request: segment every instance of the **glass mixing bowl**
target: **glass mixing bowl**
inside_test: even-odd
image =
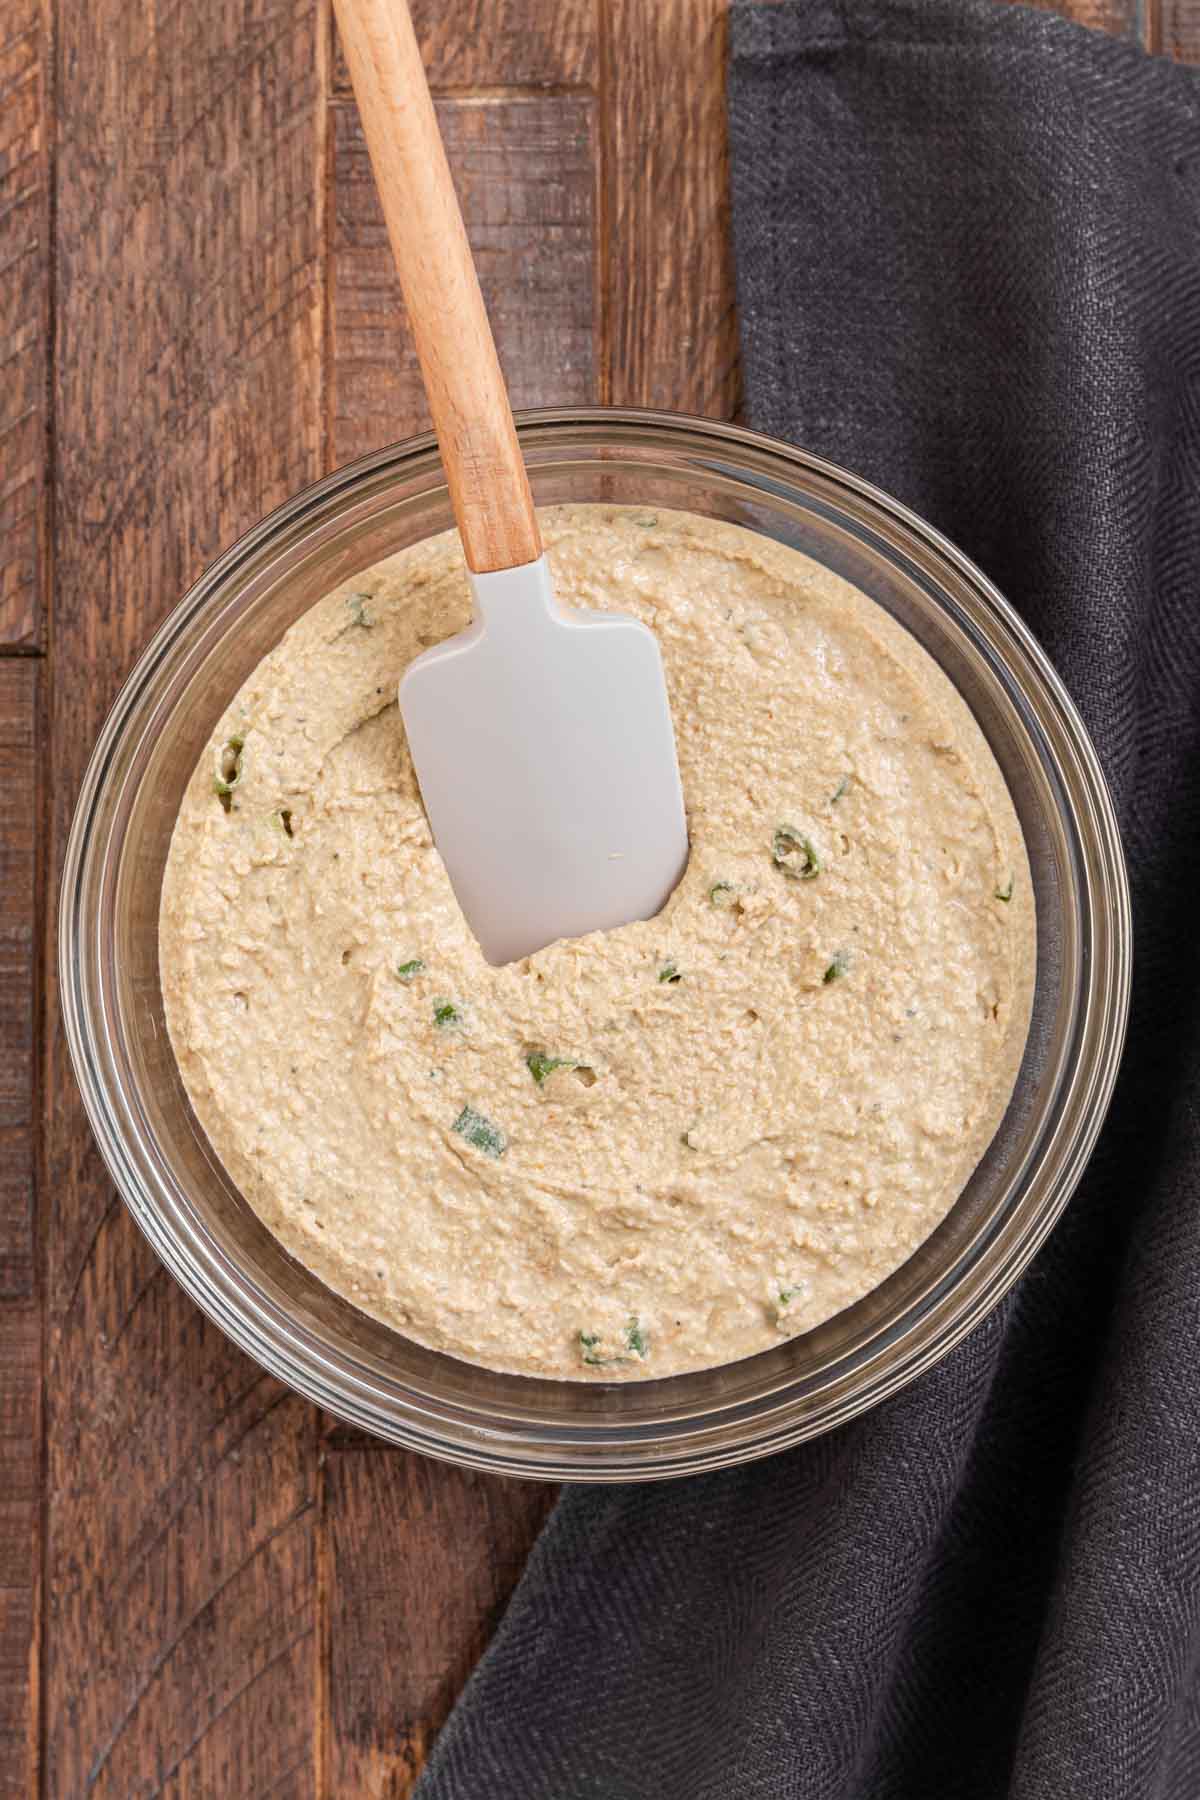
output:
[[[823,1431],[877,1403],[940,1358],[993,1307],[1032,1257],[1068,1200],[1102,1123],[1120,1057],[1130,982],[1130,916],[1123,856],[1110,800],[1085,727],[1036,642],[978,570],[921,520],[857,478],[787,445],[730,426],[656,413],[598,410],[530,413],[519,426],[537,502],[655,503],[727,520],[798,548],[852,580],[902,622],[936,659],[966,699],[1005,773],[1025,833],[1037,896],[1038,964],[1032,1027],[1015,1094],[997,1137],[946,1220],[902,1268],[868,1296],[815,1331],[744,1360],[706,1371],[609,1386],[505,1375],[426,1349],[361,1313],[298,1265],[261,1225],[224,1173],[191,1112],[168,1042],[160,989],[156,926],[165,856],[182,791],[219,715],[263,654],[312,602],[371,562],[453,524],[435,442],[423,437],[355,462],[290,500],[225,553],[172,612],[137,664],[106,723],[86,774],[67,850],[61,898],[61,984],[65,1026],[85,1104],[107,1165],[133,1215],[173,1275],[234,1340],[275,1375],[349,1422],[424,1452],[484,1469],[555,1479],[628,1480],[675,1476],[752,1459]]]

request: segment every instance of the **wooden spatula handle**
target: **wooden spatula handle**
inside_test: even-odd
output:
[[[468,565],[478,573],[534,562],[543,549],[507,394],[406,0],[334,0],[334,5]]]

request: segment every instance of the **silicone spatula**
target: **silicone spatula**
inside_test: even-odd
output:
[[[658,643],[645,625],[619,612],[572,610],[556,600],[508,399],[406,0],[335,0],[335,8],[467,563],[475,608],[469,629],[417,657],[400,678],[399,703],[427,815],[458,900],[489,961],[507,963],[554,941],[648,917],[659,910],[680,877],[687,858],[687,832],[671,716]]]

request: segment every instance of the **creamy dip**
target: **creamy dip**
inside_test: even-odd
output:
[[[541,520],[559,594],[574,605],[625,609],[653,627],[665,658],[692,844],[686,875],[657,918],[551,946],[512,966],[490,967],[461,915],[425,820],[395,700],[399,675],[416,653],[467,625],[470,599],[456,533],[380,562],[312,608],[259,665],[222,718],[187,788],[172,840],[161,907],[160,954],[168,1027],[194,1111],[234,1182],[288,1250],[353,1303],[423,1343],[496,1368],[580,1379],[646,1378],[727,1362],[814,1328],[894,1272],[945,1216],[998,1127],[1014,1085],[1030,1015],[1035,923],[1028,864],[1012,802],[978,726],[936,663],[878,605],[812,560],[738,528],[683,514],[590,505],[548,509]]]

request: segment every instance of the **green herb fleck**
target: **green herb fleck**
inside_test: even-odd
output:
[[[372,628],[376,621],[367,609],[371,596],[364,593],[353,593],[347,597],[346,604],[351,616],[351,624],[367,629]]]
[[[830,805],[836,804],[846,793],[850,785],[850,775],[844,775],[830,798]]]
[[[1002,889],[995,890],[994,897],[997,901],[1008,904],[1013,897],[1014,883],[1014,877],[1010,874],[1006,887]]]
[[[791,825],[781,825],[776,828],[773,840],[772,859],[776,867],[789,879],[804,880],[814,879],[820,872],[821,864],[818,852],[810,839]]]
[[[567,1058],[554,1057],[543,1051],[533,1051],[526,1056],[526,1064],[537,1087],[542,1087],[550,1075],[561,1069],[576,1070],[581,1066],[577,1061]]]
[[[718,881],[708,891],[708,900],[714,907],[725,908],[731,906],[736,894],[736,889],[730,882]]]
[[[242,755],[244,747],[244,737],[237,735],[228,739],[221,749],[217,772],[213,780],[213,791],[219,798],[224,811],[228,814],[232,809],[232,794],[242,779],[243,769]]]
[[[655,528],[658,524],[658,514],[643,513],[633,515],[633,523],[643,528],[648,529]]]
[[[601,1341],[599,1334],[590,1333],[580,1330],[578,1337],[582,1362],[591,1366],[602,1366],[622,1359],[598,1354]]]
[[[823,981],[826,985],[831,983],[845,975],[849,966],[849,959],[848,952],[840,949],[834,953],[833,959],[824,972]]]
[[[792,1301],[802,1296],[803,1284],[797,1284],[792,1286],[782,1285],[778,1288],[776,1301],[774,1307],[774,1317],[776,1325],[782,1325],[790,1310]]]
[[[460,1008],[451,1000],[439,998],[433,1001],[432,1011],[434,1023],[440,1029],[451,1030],[461,1028],[463,1017]]]
[[[581,1359],[585,1365],[600,1367],[627,1363],[631,1360],[645,1360],[649,1353],[649,1341],[636,1315],[631,1315],[623,1331],[623,1344],[626,1354],[605,1355],[600,1353],[602,1338],[600,1334],[581,1330],[578,1334]]]
[[[469,1105],[464,1105],[451,1128],[474,1148],[493,1158],[502,1157],[508,1146],[508,1140],[502,1131],[487,1118]]]
[[[657,979],[660,984],[677,984],[683,979],[682,974],[673,960],[669,961],[659,969]]]
[[[415,958],[398,965],[397,964],[396,973],[401,982],[410,983],[425,971],[426,966],[420,958]]]

